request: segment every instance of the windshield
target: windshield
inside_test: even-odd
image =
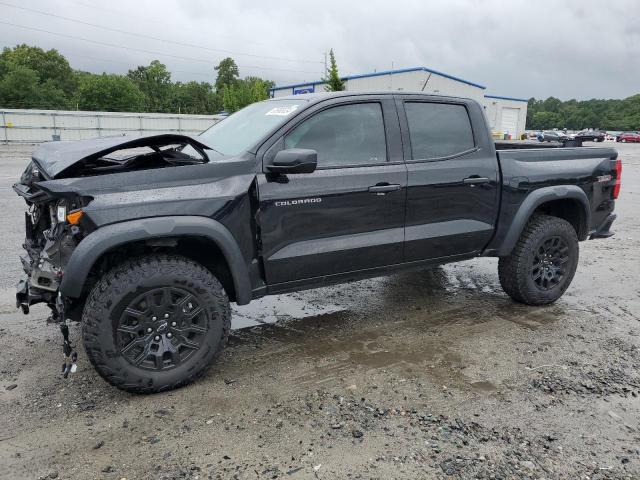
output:
[[[199,140],[213,149],[223,155],[237,155],[248,150],[270,131],[282,124],[303,106],[304,100],[271,100],[255,103],[250,105],[215,124],[199,136]]]

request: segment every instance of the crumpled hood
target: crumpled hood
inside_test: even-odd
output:
[[[142,147],[163,146],[175,143],[185,143],[201,149],[211,149],[196,138],[187,135],[175,134],[160,134],[158,135],[149,135],[135,138],[124,136],[107,137],[76,141],[70,141],[48,142],[43,144],[35,152],[32,157],[42,172],[49,178],[57,178],[66,170],[79,162],[95,159],[121,149]]]

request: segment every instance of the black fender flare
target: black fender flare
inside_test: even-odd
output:
[[[92,267],[102,254],[121,245],[136,241],[167,237],[193,236],[204,237],[214,241],[222,252],[231,272],[236,295],[236,301],[240,306],[249,303],[251,299],[251,285],[247,264],[235,239],[229,230],[219,222],[208,217],[190,216],[168,216],[149,218],[106,225],[87,235],[74,250],[66,266],[59,291],[66,297],[77,298],[81,296],[86,279]]]
[[[529,193],[518,209],[514,216],[510,227],[498,251],[498,256],[504,256],[510,254],[517,242],[526,224],[536,209],[541,205],[547,202],[564,199],[570,199],[577,200],[583,208],[587,227],[590,225],[590,205],[586,194],[581,188],[575,185],[559,185],[539,188]]]

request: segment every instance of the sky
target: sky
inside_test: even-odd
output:
[[[0,0],[0,48],[25,43],[46,49],[55,48],[68,58],[73,68],[99,73],[122,73],[156,59],[167,65],[174,81],[215,81],[214,65],[229,55],[239,66],[241,76],[255,75],[275,81],[279,85],[316,80],[323,76],[325,53],[333,47],[341,76],[422,65],[487,86],[487,94],[525,98],[554,96],[562,99],[621,98],[640,93],[640,0],[441,0],[323,0],[319,1],[197,0]]]

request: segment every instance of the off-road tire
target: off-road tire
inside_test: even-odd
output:
[[[195,380],[203,374],[227,342],[231,323],[231,316],[229,300],[221,284],[210,271],[192,260],[179,256],[159,254],[132,258],[115,267],[99,280],[88,296],[82,316],[82,335],[85,349],[90,361],[101,376],[111,384],[123,390],[136,393],[152,393],[181,387]],[[206,312],[207,329],[199,349],[183,362],[168,370],[152,370],[139,368],[128,361],[119,351],[116,339],[116,325],[131,296],[150,288],[173,287],[185,290],[196,297]]]
[[[510,297],[519,302],[530,305],[543,305],[552,303],[562,296],[571,283],[577,267],[579,255],[578,237],[572,225],[564,219],[545,215],[536,215],[528,222],[510,255],[499,258],[498,270],[500,283],[503,289]],[[537,286],[533,278],[532,271],[535,256],[534,252],[547,240],[558,236],[565,242],[568,249],[568,259],[566,263],[564,275],[558,284],[548,290],[544,290]]]

